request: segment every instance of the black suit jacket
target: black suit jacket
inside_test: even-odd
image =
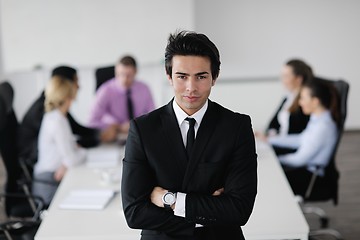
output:
[[[18,132],[18,146],[20,157],[29,161],[37,161],[38,140],[38,136],[40,129],[41,124],[44,113],[44,108],[45,96],[43,91],[39,98],[34,102],[26,113],[20,125]],[[69,112],[67,116],[69,121],[73,134],[78,136],[78,142],[81,146],[86,147],[91,147],[95,146],[99,144],[99,130],[85,127],[76,122]]]
[[[213,102],[209,101],[208,107],[197,133],[192,154],[188,159],[174,111],[171,102],[167,105],[132,121],[126,145],[126,151],[123,163],[122,194],[123,208],[128,225],[132,228],[143,229],[141,239],[243,239],[243,235],[240,227],[246,223],[252,211],[257,189],[257,158],[253,133],[249,116],[232,112]],[[150,194],[156,185],[172,191],[187,193],[186,200],[186,218],[174,216],[173,211],[158,207],[151,203]],[[212,193],[223,186],[226,190],[221,196],[213,197]],[[202,224],[204,228],[195,228],[195,223]]]
[[[304,114],[300,106],[295,112],[291,113],[290,112],[288,134],[290,134],[301,133],[306,127],[309,120],[309,116]],[[280,129],[280,125],[278,121],[278,115],[284,104],[285,104],[286,98],[284,98],[281,103],[275,114],[271,120],[267,129],[267,131],[271,129],[275,129],[278,133]]]
[[[302,112],[302,110],[300,106],[295,112],[290,113],[289,119],[289,123],[288,134],[294,134],[301,133],[306,127],[310,117]],[[281,103],[275,114],[269,124],[267,129],[267,133],[270,129],[274,129],[279,133],[280,128],[280,124],[278,121],[278,115],[279,113],[286,101],[286,98],[284,98]],[[275,152],[277,156],[295,152],[298,149],[287,148],[283,147],[273,146]]]

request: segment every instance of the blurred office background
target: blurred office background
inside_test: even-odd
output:
[[[79,71],[81,90],[71,112],[81,121],[86,123],[95,91],[95,82],[94,71],[97,67],[111,65],[122,55],[128,53],[133,54],[139,62],[139,78],[148,83],[154,95],[157,106],[168,102],[172,94],[166,81],[163,64],[163,57],[168,35],[178,29],[193,30],[206,33],[218,46],[221,54],[222,68],[220,77],[211,98],[237,111],[248,113],[252,116],[254,125],[258,129],[264,128],[283,95],[284,91],[278,79],[279,72],[284,62],[292,57],[301,58],[310,63],[317,75],[329,78],[343,78],[351,84],[349,99],[349,113],[346,124],[346,129],[360,129],[360,109],[357,105],[360,101],[360,86],[359,55],[360,30],[358,26],[360,19],[360,2],[355,0],[338,1],[334,0],[300,1],[274,0],[270,1],[232,0],[217,1],[201,0],[154,0],[150,1],[142,0],[127,1],[111,0],[76,0],[49,1],[41,0],[0,0],[0,73],[1,79],[9,79],[15,87],[15,108],[20,119],[33,100],[42,90],[52,68],[60,64],[68,64],[76,67]]]
[[[95,92],[95,68],[112,65],[122,54],[131,54],[135,56],[139,64],[138,78],[148,83],[154,96],[156,105],[160,106],[168,102],[172,96],[172,92],[167,83],[163,64],[164,52],[168,35],[177,29],[192,30],[205,33],[213,40],[220,50],[222,64],[220,76],[211,96],[212,99],[236,111],[250,114],[255,129],[264,129],[283,96],[284,92],[278,76],[282,65],[291,58],[302,58],[312,66],[316,75],[332,79],[343,79],[349,82],[348,114],[345,130],[360,130],[360,124],[360,69],[360,27],[360,1],[354,0],[308,0],[300,1],[278,0],[265,1],[243,0],[150,0],[105,0],[52,0],[0,0],[0,81],[9,80],[15,89],[15,110],[20,121],[24,113],[43,89],[53,67],[62,64],[73,66],[78,69],[81,88],[71,113],[81,122],[86,124]],[[345,137],[351,146],[342,146],[340,151],[348,160],[347,164],[339,166],[345,170],[359,170],[359,164],[353,165],[356,157],[350,148],[355,149],[358,144],[359,137],[350,134]],[[340,210],[335,210],[335,214],[351,214],[352,207],[359,203],[359,192],[346,188],[353,200],[340,198]],[[355,215],[353,219],[345,220],[360,225],[359,216]],[[354,176],[349,180],[354,187],[359,178]],[[344,228],[347,223],[338,218],[337,222],[344,225],[343,232],[352,230]],[[344,208],[343,202],[351,204]]]

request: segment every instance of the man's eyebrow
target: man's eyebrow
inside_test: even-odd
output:
[[[208,72],[204,71],[205,72],[200,72],[195,74],[195,76],[201,76],[199,75],[210,74]]]
[[[186,73],[179,72],[175,72],[175,74],[182,75],[190,76],[190,74]]]
[[[208,72],[204,71],[205,72],[200,72],[195,74],[195,76],[201,76],[199,75],[210,74]],[[175,72],[175,74],[181,75],[190,76],[190,74],[181,72]]]

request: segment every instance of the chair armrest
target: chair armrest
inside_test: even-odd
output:
[[[315,184],[317,177],[320,173],[321,167],[320,165],[315,165],[316,169],[314,173],[313,173],[309,184],[305,193],[304,200],[308,199],[310,197]]]
[[[46,206],[43,199],[39,196],[34,195],[30,194],[14,193],[0,193],[0,198],[5,198],[9,197],[10,198],[27,199],[31,206],[31,203],[34,203],[34,209],[33,207],[34,214],[32,218],[34,220],[38,220],[40,215],[40,213],[45,207]]]
[[[0,223],[0,230],[7,230],[18,229],[22,227],[30,227],[39,225],[41,221],[39,220],[33,221],[35,220],[10,220],[8,221],[7,221]]]
[[[32,182],[42,183],[45,184],[55,186],[59,185],[58,184],[53,182],[44,180],[34,179],[30,181],[27,179],[20,179],[19,181],[18,179],[18,184],[22,186],[23,185],[31,186],[32,184]]]

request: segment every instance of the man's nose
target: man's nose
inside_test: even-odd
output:
[[[196,90],[196,81],[195,77],[191,77],[188,79],[187,86],[187,91],[191,92],[195,90]]]

